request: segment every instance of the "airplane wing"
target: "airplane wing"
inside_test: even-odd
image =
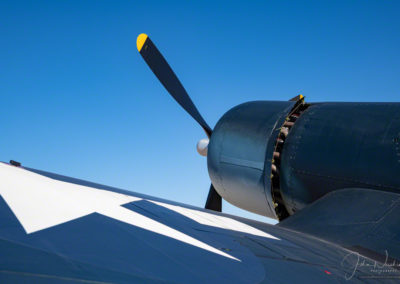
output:
[[[314,228],[310,222],[304,222],[314,210],[303,209],[304,215],[297,214],[276,226],[135,193],[42,171],[0,163],[0,283],[202,283],[349,283],[373,283],[377,277],[386,276],[385,281],[395,283],[400,277],[398,267],[391,267],[391,273],[375,273],[371,267],[384,269],[386,260],[377,259],[372,255],[366,256],[352,248],[358,243],[354,237],[350,247],[348,237],[337,234],[346,216],[341,216],[337,223],[324,227],[324,217],[319,218]],[[317,209],[325,206],[323,198],[319,204],[313,204]],[[339,203],[342,198],[334,196]]]

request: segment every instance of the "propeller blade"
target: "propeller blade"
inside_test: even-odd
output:
[[[222,211],[222,199],[220,195],[217,192],[212,184],[211,184],[207,199],[206,203],[205,208],[208,209],[220,212]]]
[[[181,83],[163,56],[151,40],[146,34],[140,34],[137,39],[137,49],[147,64],[162,84],[170,94],[186,111],[190,115],[199,123],[209,137],[213,134],[211,129],[202,117]]]
[[[304,99],[304,96],[300,94],[290,99],[289,101],[299,101]]]

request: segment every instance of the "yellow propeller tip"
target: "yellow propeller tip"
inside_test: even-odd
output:
[[[148,37],[146,34],[143,33],[141,34],[137,37],[137,48],[139,52],[140,52],[145,42]]]

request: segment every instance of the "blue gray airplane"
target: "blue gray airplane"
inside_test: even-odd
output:
[[[147,35],[141,33],[137,40],[137,48],[144,60],[172,97],[198,122],[208,137],[197,144],[197,150],[202,156],[206,156],[211,184],[204,209],[196,207],[26,167],[17,162],[0,163],[0,283],[383,283],[400,283],[400,103],[309,103],[300,95],[287,101],[257,101],[244,103],[226,112],[213,129],[206,123],[170,66]],[[278,224],[272,225],[222,213],[222,199],[245,210],[278,220]]]

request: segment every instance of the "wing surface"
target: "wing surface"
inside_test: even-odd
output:
[[[340,242],[336,244],[301,228],[290,226],[276,226],[199,208],[42,171],[0,164],[0,283],[27,282],[46,283],[241,283],[348,283],[348,279],[357,283],[373,282],[376,273],[371,271],[370,267],[357,265],[360,256]],[[360,259],[374,264],[375,259],[367,256]],[[385,279],[395,284],[395,279]]]

